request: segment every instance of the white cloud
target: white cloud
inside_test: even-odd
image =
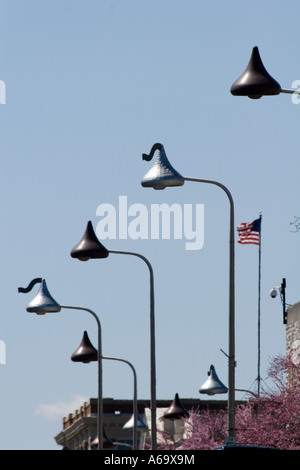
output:
[[[72,398],[70,402],[59,401],[55,403],[51,404],[42,404],[38,405],[34,412],[34,414],[51,421],[58,419],[61,419],[66,416],[70,413],[74,413],[74,411],[82,406],[85,401],[89,401],[87,397],[77,395]]]

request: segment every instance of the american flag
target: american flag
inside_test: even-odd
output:
[[[238,234],[239,236],[238,243],[245,244],[254,244],[259,245],[259,241],[261,225],[261,219],[257,219],[252,222],[248,223],[241,223],[237,228]]]

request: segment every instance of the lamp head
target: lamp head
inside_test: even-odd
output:
[[[78,259],[82,261],[86,261],[90,259],[103,258],[108,258],[109,252],[100,242],[96,236],[91,221],[89,221],[87,225],[86,230],[82,238],[78,244],[71,250],[71,257]]]
[[[104,428],[103,430],[103,449],[107,449],[114,448],[114,443],[110,440],[106,434]],[[91,443],[91,449],[98,449],[99,443],[99,441],[98,436],[96,436]]]
[[[140,431],[146,431],[148,430],[148,426],[144,423],[139,415],[137,417],[137,430]],[[123,429],[124,430],[132,430],[134,427],[134,415],[132,415],[130,419],[124,424]]]
[[[155,189],[163,189],[170,186],[180,186],[184,184],[184,179],[172,166],[168,160],[164,149],[163,145],[159,143],[153,145],[149,155],[143,153],[143,160],[149,161],[152,159],[155,152],[157,149],[157,158],[153,166],[143,178],[141,182],[143,187],[151,187]]]
[[[79,362],[88,363],[92,361],[97,361],[98,359],[98,353],[97,351],[92,344],[90,340],[86,331],[84,331],[84,332],[81,343],[74,353],[72,354],[71,359],[74,362]]]
[[[270,294],[271,298],[276,298],[277,294],[277,291],[275,287],[271,289]]]
[[[200,387],[199,392],[202,394],[214,395],[217,394],[227,393],[228,390],[226,386],[221,382],[216,373],[213,365],[210,366],[210,370],[208,373],[208,377],[204,384]]]
[[[160,419],[167,419],[172,420],[184,418],[189,416],[189,415],[188,411],[184,408],[179,398],[178,392],[177,394],[176,392],[174,399],[169,408],[168,408]]]
[[[40,288],[36,296],[29,303],[26,308],[27,312],[32,312],[40,315],[48,313],[60,312],[61,307],[54,299],[51,295],[47,287],[45,279],[42,279]]]
[[[265,95],[277,95],[281,92],[281,87],[277,81],[269,75],[262,62],[259,52],[258,47],[254,47],[252,53],[249,63],[243,74],[235,81],[231,87],[231,94],[237,96],[247,96],[253,99],[258,99]]]

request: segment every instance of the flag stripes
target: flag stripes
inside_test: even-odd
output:
[[[243,244],[254,244],[259,245],[260,231],[261,220],[259,219],[249,223],[241,223],[237,228],[238,234],[239,236],[238,243]]]

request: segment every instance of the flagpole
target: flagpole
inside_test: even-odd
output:
[[[262,216],[261,211],[259,212],[260,216],[260,223],[259,244],[259,254],[258,281],[258,366],[257,387],[257,393],[259,397],[260,395],[261,378],[260,373],[260,356],[261,352],[260,339],[260,309],[260,305],[261,283],[261,236]]]

